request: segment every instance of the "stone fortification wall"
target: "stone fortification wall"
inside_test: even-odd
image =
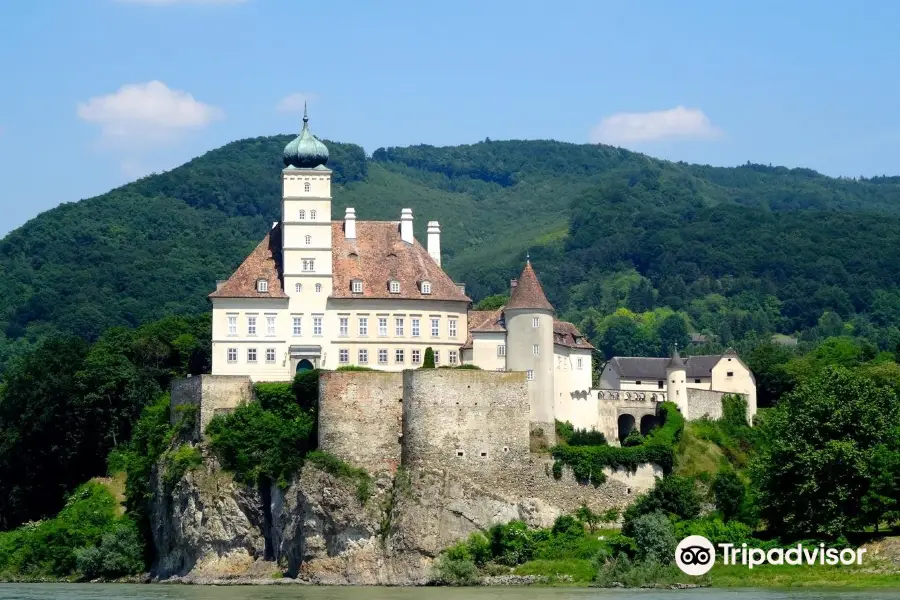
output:
[[[488,475],[528,460],[529,446],[529,396],[525,373],[470,370],[423,369],[403,372],[403,444],[402,461],[405,466],[414,467],[432,466]]]
[[[319,385],[318,441],[319,448],[374,474],[386,471],[394,474],[400,462],[401,449],[400,444],[403,391],[403,374],[399,372],[371,372],[337,371],[321,373]]]
[[[743,396],[746,400],[748,395],[721,391],[694,389],[688,388],[687,393],[687,415],[684,416],[688,420],[694,420],[706,417],[713,419],[718,419],[722,417],[723,413],[723,407],[722,398],[727,395]]]
[[[171,388],[171,405],[170,418],[174,424],[178,417],[178,407],[185,405],[194,405],[199,406],[197,435],[201,434],[215,415],[234,410],[240,404],[250,401],[253,397],[253,387],[248,376],[200,375],[172,381]]]
[[[662,391],[653,391],[641,392],[601,389],[592,391],[592,395],[596,400],[598,411],[598,419],[596,429],[604,434],[608,442],[612,445],[618,445],[618,417],[624,414],[632,415],[638,424],[643,416],[656,414],[658,404],[666,400],[666,394]]]

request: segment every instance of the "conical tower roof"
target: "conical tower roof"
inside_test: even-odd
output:
[[[530,260],[526,260],[526,265],[511,292],[510,300],[505,306],[506,309],[540,309],[554,311],[553,307],[547,299],[545,294],[534,270],[531,265]]]
[[[666,366],[667,370],[676,369],[684,369],[686,368],[685,364],[679,354],[676,345],[673,353],[669,361]]]

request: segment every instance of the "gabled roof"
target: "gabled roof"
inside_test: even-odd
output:
[[[505,309],[541,309],[553,311],[553,307],[547,299],[545,294],[533,268],[528,260],[526,265],[512,290],[509,302],[506,304]]]
[[[282,285],[281,245],[282,229],[281,224],[277,224],[225,282],[215,291],[209,294],[209,298],[287,298]],[[257,292],[257,281],[261,279],[267,281],[267,292]]]
[[[466,341],[461,349],[471,349],[473,346],[473,333],[490,332],[506,332],[503,320],[502,307],[496,310],[480,311],[469,311],[467,317],[468,332]]]
[[[630,379],[665,379],[667,366],[671,359],[667,358],[637,357],[614,357],[608,362],[622,377]],[[721,360],[723,355],[701,355],[689,357],[683,360],[686,370],[686,377],[693,378],[710,377],[712,368]]]
[[[575,325],[569,322],[554,320],[554,343],[571,348],[584,349],[589,349],[593,350],[594,348],[581,333]]]
[[[332,226],[333,254],[333,283],[332,298],[367,298],[416,299],[471,302],[470,298],[457,286],[417,241],[410,244],[401,240],[399,221],[356,221],[356,239],[345,239],[343,221],[333,221]],[[363,281],[363,293],[351,293],[352,280]],[[392,280],[400,283],[400,293],[390,293],[389,285]],[[431,284],[431,294],[421,294],[421,284],[426,281]]]

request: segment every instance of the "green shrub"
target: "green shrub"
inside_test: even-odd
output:
[[[421,368],[426,369],[434,369],[435,367],[434,351],[431,347],[427,347],[425,351],[423,363]]]
[[[348,371],[355,372],[365,372],[378,371],[374,368],[357,365],[345,365],[337,368],[336,371],[344,372]]]
[[[670,473],[674,462],[674,447],[684,428],[684,419],[673,403],[664,401],[659,408],[663,424],[646,437],[642,445],[633,447],[593,446],[556,446],[552,451],[553,457],[558,461],[571,467],[576,478],[580,481],[600,485],[605,481],[604,468],[614,468],[621,467],[634,471],[639,466],[646,463],[654,463],[662,467],[665,473]]]
[[[495,525],[488,532],[491,548],[491,553],[497,563],[513,566],[529,561],[534,555],[534,541],[531,533],[524,522],[515,520],[508,523]]]
[[[319,387],[319,380],[322,370],[318,369],[308,370],[296,374],[292,383],[292,387],[297,405],[301,410],[309,413],[314,414],[318,407]],[[286,418],[293,418],[289,415],[283,413]]]
[[[654,561],[633,561],[627,556],[623,554],[610,559],[599,565],[594,582],[597,587],[613,587],[624,586],[628,588],[657,587],[666,587],[681,583],[708,585],[709,579],[707,575],[699,578],[686,575],[674,564],[664,565]]]
[[[723,469],[718,472],[712,484],[712,491],[714,495],[716,507],[721,513],[724,520],[728,521],[738,517],[744,504],[746,496],[746,487],[744,483],[734,471],[730,469]]]
[[[355,467],[333,455],[319,450],[315,450],[307,453],[306,460],[315,465],[324,471],[335,476],[355,481],[357,485],[356,494],[358,499],[361,503],[365,503],[371,495],[373,482],[371,476],[363,469]]]
[[[186,443],[165,453],[163,459],[163,479],[166,485],[170,487],[174,486],[188,471],[200,467],[203,461],[201,452],[198,448]]]
[[[622,447],[634,447],[642,445],[644,442],[644,437],[637,428],[633,428],[628,434],[621,442]]]
[[[432,582],[440,585],[457,586],[468,586],[477,585],[480,580],[477,567],[471,559],[454,559],[447,556],[440,556],[435,562],[432,572],[431,577]]]
[[[104,534],[99,545],[76,550],[76,565],[79,572],[87,579],[103,578],[108,579],[113,579],[141,572],[144,568],[143,553],[143,542],[136,526],[129,520],[124,520],[119,523],[110,531]]]
[[[672,523],[666,516],[659,512],[639,516],[632,524],[632,534],[637,550],[637,556],[639,560],[656,562],[664,565],[670,563],[674,558],[674,554],[677,543]]]
[[[293,405],[297,404],[296,395],[293,388],[293,383],[287,382],[262,382],[254,384],[254,393],[256,400],[263,409],[275,412],[279,414],[284,414],[290,411]]]
[[[696,489],[695,482],[689,478],[670,475],[658,480],[653,488],[630,505],[625,512],[622,533],[629,536],[633,536],[633,526],[636,519],[640,516],[656,512],[674,516],[680,519],[694,519],[700,514],[701,500]]]
[[[741,522],[733,521],[726,523],[717,518],[711,517],[707,518],[680,521],[675,524],[675,531],[677,539],[682,539],[690,535],[700,535],[710,540],[713,544],[724,543],[733,543],[739,546],[743,543],[760,547],[761,542],[753,538],[751,528]]]

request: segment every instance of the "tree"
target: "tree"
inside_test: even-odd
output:
[[[609,321],[607,329],[604,331],[600,345],[606,361],[616,356],[641,356],[650,353],[652,345],[644,332],[631,318],[624,316],[614,316]]]
[[[632,526],[632,534],[637,550],[637,559],[651,561],[661,564],[668,564],[673,560],[677,543],[672,522],[661,512],[654,512],[642,515],[635,520]]]
[[[434,369],[436,365],[435,366],[434,350],[430,347],[426,347],[423,363],[421,368],[428,369]]]
[[[684,317],[678,314],[671,314],[660,323],[658,330],[658,334],[660,342],[660,352],[662,356],[669,356],[676,347],[684,349],[690,344],[690,338]]]
[[[786,395],[765,419],[763,427],[766,443],[751,469],[761,515],[775,532],[791,535],[838,535],[859,524],[863,503],[872,483],[872,465],[876,463],[877,447],[891,442],[892,429],[900,418],[900,402],[892,389],[878,386],[870,380],[841,367],[829,367]],[[870,523],[878,511],[870,507],[868,519]]]
[[[720,470],[713,482],[712,489],[715,499],[716,507],[722,514],[723,521],[728,521],[736,518],[739,514],[746,495],[746,487],[737,474],[732,469]]]
[[[509,296],[502,294],[495,294],[486,297],[473,306],[473,310],[480,311],[491,311],[499,309],[509,301]]]

